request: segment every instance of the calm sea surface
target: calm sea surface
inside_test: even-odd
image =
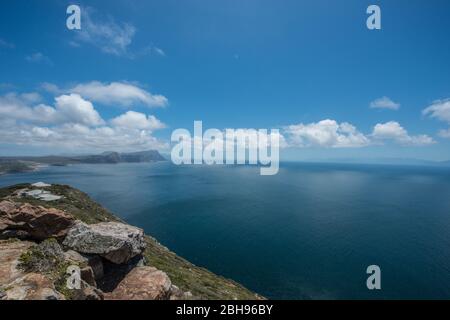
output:
[[[151,164],[85,165],[45,168],[38,172],[0,176],[0,187],[23,182],[38,182],[69,184],[86,192],[94,199],[128,222],[141,227],[175,252],[198,265],[235,280],[268,298],[285,299],[422,298],[450,298],[450,168],[283,163],[277,176],[260,176],[257,167],[186,166],[177,168],[169,163]],[[380,265],[382,274],[382,290],[374,292],[366,289],[366,267],[373,264]]]

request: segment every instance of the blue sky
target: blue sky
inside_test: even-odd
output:
[[[390,157],[450,160],[450,46],[450,4],[447,0],[373,1],[352,0],[340,1],[211,0],[159,1],[19,1],[2,1],[0,8],[0,155],[78,152],[155,148],[167,150],[171,132],[178,127],[192,129],[194,120],[202,120],[205,128],[280,128],[286,142],[281,159],[379,158]],[[81,5],[82,31],[66,29],[66,9],[69,4]],[[366,8],[371,4],[379,4],[382,14],[382,30],[366,29]]]

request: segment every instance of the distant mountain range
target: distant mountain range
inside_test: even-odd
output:
[[[63,166],[71,164],[104,164],[127,163],[134,163],[151,162],[164,161],[166,160],[157,150],[151,150],[147,151],[135,152],[129,153],[107,152],[95,155],[62,156],[34,156],[0,157],[0,174],[5,173],[10,173],[23,172],[33,170],[40,164],[58,166]]]
[[[320,163],[331,163],[354,164],[363,164],[386,165],[401,165],[424,166],[450,166],[450,161],[436,161],[419,159],[409,158],[329,158],[325,160],[309,159],[308,158],[307,162]]]

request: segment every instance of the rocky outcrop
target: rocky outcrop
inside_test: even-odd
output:
[[[131,270],[126,276],[118,285],[114,291],[105,295],[105,300],[164,300],[170,298],[172,284],[167,274],[153,267],[143,266],[145,267],[137,267]]]
[[[0,201],[0,234],[7,234],[12,231],[16,232],[21,230],[22,234],[21,237],[24,237],[39,241],[49,238],[54,238],[59,239],[64,238],[70,228],[71,228],[75,221],[73,217],[60,210],[52,208],[49,209],[41,206],[35,206],[25,203],[25,204],[8,201]]]
[[[7,300],[60,300],[65,297],[55,289],[54,281],[44,274],[39,272],[29,272],[22,266],[24,256],[35,246],[32,242],[13,240],[8,241],[0,241],[0,290],[2,294],[0,294],[0,299]],[[41,268],[47,259],[39,259],[39,261],[33,261],[38,263]]]
[[[102,280],[104,276],[103,258],[109,262],[112,275],[114,290],[105,296],[109,299],[130,299],[149,300],[170,298],[172,285],[167,274],[153,267],[144,266],[141,255],[146,247],[143,230],[118,222],[106,222],[89,225],[75,220],[63,211],[9,201],[1,201],[0,206],[1,231],[24,231],[27,238],[43,241],[38,244],[18,240],[0,241],[0,284],[2,295],[1,299],[11,299],[15,300],[30,299],[34,300],[59,299],[92,300],[103,300],[105,295],[97,286],[97,280]],[[76,266],[80,277],[79,288],[68,288],[66,282],[69,275],[65,270],[70,266]],[[46,238],[57,238],[68,251],[64,252],[58,241]],[[4,233],[4,235],[11,235],[14,233]],[[59,292],[57,288],[66,294]]]
[[[0,252],[0,299],[71,299],[80,300],[125,299],[255,299],[262,298],[234,282],[218,276],[183,259],[160,244],[154,239],[145,235],[142,230],[125,224],[82,192],[68,186],[40,183],[37,185],[23,184],[0,189],[0,240]],[[53,209],[48,209],[50,203],[37,198],[21,195],[23,190],[34,190],[34,188],[44,188],[61,199],[51,202]],[[79,273],[79,278],[74,282],[73,276]],[[175,279],[180,288],[174,285],[171,280]],[[79,287],[73,288],[75,282],[79,283]]]
[[[0,241],[0,285],[10,283],[23,275],[23,271],[18,268],[20,262],[19,260],[22,254],[28,250],[34,243],[23,241]]]
[[[65,298],[62,294],[56,291],[55,287],[53,283],[49,278],[42,274],[36,273],[28,273],[8,284],[7,289],[8,290],[4,290],[4,297],[1,299],[8,300],[64,300]]]
[[[89,225],[79,222],[70,229],[62,245],[81,253],[99,255],[112,262],[118,264],[122,264],[127,262],[132,258],[142,253],[145,248],[144,234],[142,229],[130,226],[122,223],[112,222],[99,223],[93,225]]]

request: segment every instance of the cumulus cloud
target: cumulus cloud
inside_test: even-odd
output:
[[[399,123],[394,121],[389,122],[376,124],[371,135],[373,139],[377,141],[381,141],[388,140],[396,142],[402,145],[413,145],[417,146],[434,144],[435,142],[432,138],[427,135],[418,135],[412,136],[408,134],[407,130],[402,127]]]
[[[45,127],[22,125],[15,127],[15,130],[0,128],[0,143],[11,143],[23,145],[40,146],[44,146],[54,148],[59,148],[76,152],[115,150],[120,151],[129,151],[153,149],[168,149],[168,144],[157,139],[151,135],[151,132],[145,130],[123,129],[104,126],[92,128],[78,124],[67,124],[60,126],[51,128]]]
[[[388,97],[385,96],[377,99],[376,99],[370,103],[370,108],[383,109],[397,110],[400,108],[400,104],[396,103],[393,101]]]
[[[124,128],[134,128],[144,130],[148,130],[152,131],[164,128],[166,127],[165,124],[152,115],[148,116],[142,113],[131,111],[129,111],[124,114],[117,117],[111,120],[111,122],[114,126]]]
[[[40,104],[34,107],[29,107],[28,104],[33,103],[40,101],[40,95],[31,93],[19,94],[12,92],[0,97],[0,115],[3,120],[7,120],[8,119],[10,123],[14,123],[19,120],[30,121],[37,123],[43,123],[48,122],[48,113],[53,108]]]
[[[23,94],[10,93],[0,97],[0,114],[3,118],[13,120],[16,122],[24,122],[38,124],[48,124],[79,123],[94,126],[103,124],[104,122],[98,113],[94,108],[91,102],[85,100],[76,94],[64,95],[55,98],[55,107],[50,106],[43,104],[32,105],[40,100],[40,95],[31,93]]]
[[[284,132],[286,135],[289,147],[315,147],[338,148],[350,148],[384,144],[384,142],[390,141],[403,146],[423,146],[436,143],[429,135],[409,135],[407,131],[397,122],[393,121],[385,123],[380,123],[375,125],[371,134],[365,134],[358,131],[356,127],[349,123],[344,122],[340,123],[334,120],[327,119],[314,123],[305,124],[301,123],[284,127]]]
[[[55,98],[56,102],[56,109],[59,113],[65,122],[70,122],[82,124],[90,126],[97,126],[103,124],[104,122],[97,111],[94,108],[91,102],[83,99],[80,95],[76,94],[71,94],[69,95],[63,95]]]
[[[168,148],[167,144],[160,141],[152,136],[153,132],[164,127],[163,123],[154,116],[148,116],[135,112],[128,112],[111,120],[109,125],[104,121],[91,102],[76,94],[61,95],[55,98],[54,106],[33,103],[39,101],[37,95],[10,93],[0,97],[0,143],[40,146],[69,149],[74,152],[110,150],[127,151],[125,150],[163,149]]]
[[[327,119],[314,123],[304,124],[302,123],[285,127],[285,131],[288,137],[290,146],[307,147],[320,147],[341,148],[358,147],[367,146],[370,142],[368,138],[357,130],[353,125],[345,122],[340,124],[333,120]]]
[[[90,100],[109,105],[115,104],[128,107],[136,103],[140,103],[150,107],[165,107],[168,103],[168,99],[161,95],[155,95],[135,85],[127,83],[121,82],[102,83],[97,81],[93,81],[88,83],[79,84],[68,90],[71,92],[77,93]]]
[[[90,82],[78,84],[70,88],[62,89],[55,85],[50,83],[44,83],[40,86],[45,90],[53,94],[74,93],[81,95],[82,97],[91,101],[107,105],[130,107],[136,104],[141,104],[150,107],[164,107],[168,105],[168,100],[165,96],[157,94],[153,94],[137,85],[125,82],[118,82],[104,83],[97,81],[92,81]]]

